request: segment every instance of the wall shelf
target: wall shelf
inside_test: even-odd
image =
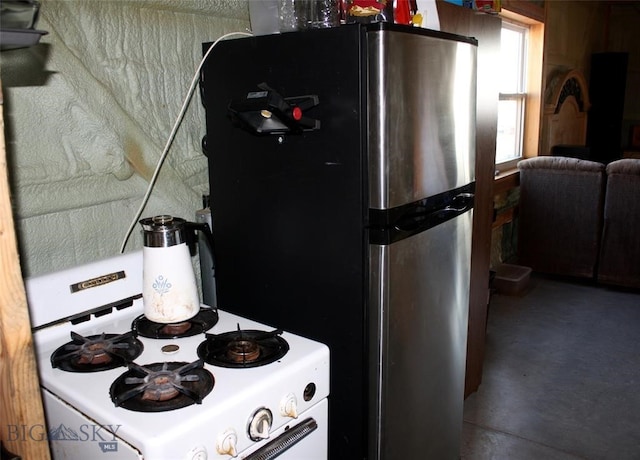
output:
[[[0,29],[0,50],[4,51],[7,50],[23,48],[38,44],[42,36],[48,34],[47,31],[32,29]]]

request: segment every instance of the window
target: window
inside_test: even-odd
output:
[[[519,159],[538,156],[542,101],[542,66],[544,42],[544,23],[532,18],[503,8],[500,14],[502,21],[502,28],[499,70],[496,74],[498,79],[499,98],[498,107],[498,132],[496,150],[496,172],[507,174],[510,170],[514,170]]]
[[[498,130],[496,153],[496,165],[508,168],[515,165],[517,161],[523,157],[524,121],[527,98],[527,62],[528,40],[528,27],[523,25],[503,21],[501,37],[500,64],[498,75],[499,81]]]

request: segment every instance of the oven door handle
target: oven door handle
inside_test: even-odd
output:
[[[317,422],[312,418],[307,418],[299,424],[285,432],[246,457],[245,460],[269,460],[274,459],[293,446],[302,440],[318,428]]]

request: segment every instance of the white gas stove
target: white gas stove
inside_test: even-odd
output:
[[[26,280],[26,286],[47,421],[46,431],[54,459],[121,459],[174,460],[237,459],[323,460],[327,458],[327,398],[329,394],[329,350],[325,345],[224,311],[203,307],[190,324],[162,325],[144,319],[141,294],[142,280],[142,254],[136,252]]]

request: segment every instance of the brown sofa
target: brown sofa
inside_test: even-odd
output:
[[[604,283],[629,287],[640,287],[640,160],[627,159],[615,161],[606,166],[600,163],[572,158],[544,156],[521,161],[518,165],[520,172],[520,190],[518,246],[519,263],[542,273],[588,278]]]
[[[640,159],[622,159],[608,164],[606,168],[607,180],[604,208],[604,221],[597,278],[600,282],[635,288],[640,287]]]
[[[605,178],[605,166],[599,163],[574,158],[543,156],[520,161],[518,165],[520,172],[520,189],[518,247],[519,264],[530,267],[535,271],[553,274],[592,278],[595,276],[601,236]]]

